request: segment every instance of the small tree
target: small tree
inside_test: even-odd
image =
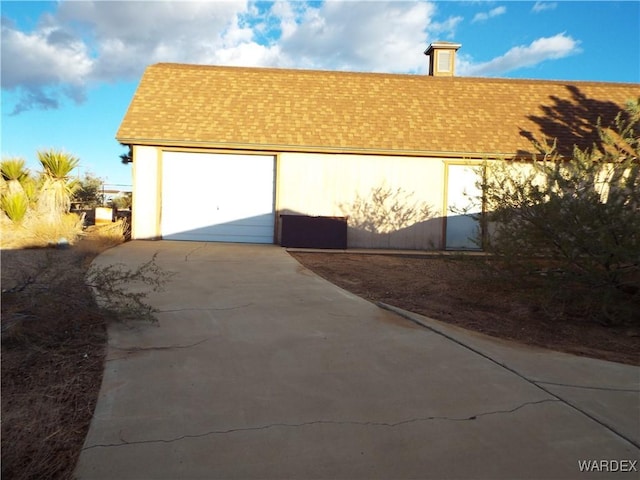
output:
[[[94,208],[103,204],[104,198],[102,192],[103,180],[89,172],[87,172],[82,179],[79,180],[77,188],[73,194],[72,200],[75,202],[81,203],[84,208]]]
[[[640,100],[629,103],[626,112],[619,114],[611,128],[597,127],[604,148],[575,149],[572,159],[561,158],[556,152],[555,146],[544,143],[536,144],[543,158],[530,164],[522,164],[499,161],[485,162],[482,187],[491,233],[484,248],[504,261],[512,273],[520,275],[543,274],[550,292],[558,299],[567,294],[565,287],[573,285],[583,292],[579,302],[583,312],[606,323],[618,323],[628,320],[640,321],[640,141],[638,137],[640,122]]]

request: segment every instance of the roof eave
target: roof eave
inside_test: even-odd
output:
[[[220,150],[228,150],[271,152],[345,154],[353,154],[416,157],[434,157],[452,159],[471,159],[502,158],[506,159],[523,158],[522,154],[510,152],[483,152],[461,151],[427,150],[395,149],[375,149],[345,146],[337,147],[317,145],[254,144],[250,143],[237,143],[156,139],[117,137],[118,142],[127,145],[136,145],[151,146],[163,148],[201,148]]]

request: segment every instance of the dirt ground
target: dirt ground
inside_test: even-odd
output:
[[[64,479],[71,478],[93,414],[103,374],[106,339],[106,319],[96,305],[91,292],[84,284],[85,272],[94,257],[114,243],[90,236],[70,248],[3,249],[1,253],[2,279],[1,412],[2,479]]]
[[[440,256],[415,257],[394,255],[337,253],[306,253],[291,252],[292,256],[306,267],[335,284],[368,300],[383,302],[442,321],[489,335],[530,345],[628,364],[640,365],[640,331],[636,328],[607,326],[575,316],[561,316],[549,310],[532,292],[520,291],[507,282],[493,282],[485,276],[472,259]]]

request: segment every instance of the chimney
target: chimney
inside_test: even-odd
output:
[[[457,51],[461,46],[461,44],[449,42],[433,42],[424,53],[425,55],[429,56],[429,76],[454,76],[455,56]]]

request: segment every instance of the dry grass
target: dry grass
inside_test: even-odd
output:
[[[69,244],[74,244],[82,234],[83,230],[83,217],[70,213],[62,216],[58,222],[49,222],[43,217],[29,212],[23,222],[17,224],[13,223],[2,214],[0,227],[2,232],[0,239],[0,248],[8,249],[38,248],[57,244],[62,240]]]
[[[130,228],[126,220],[122,219],[112,223],[91,226],[85,230],[83,226],[84,222],[83,217],[74,213],[70,213],[62,217],[60,222],[52,224],[46,221],[41,217],[30,215],[20,224],[13,223],[5,216],[0,216],[0,248],[4,250],[11,249],[24,249],[54,246],[64,239],[65,243],[72,245],[76,244],[81,238],[91,235],[92,248],[96,248],[99,244],[108,247],[120,243],[129,237]]]
[[[121,243],[125,239],[129,237],[129,225],[124,219],[120,219],[115,222],[96,225],[89,229],[89,233],[93,233],[94,241],[98,241],[111,246]]]
[[[70,248],[2,249],[2,358],[1,371],[2,393],[2,478],[23,479],[71,479],[76,462],[90,423],[102,378],[106,340],[106,323],[110,320],[98,309],[91,291],[85,284],[85,274],[93,258],[102,251],[124,240],[116,235],[111,227],[101,236],[101,228],[94,228]]]

